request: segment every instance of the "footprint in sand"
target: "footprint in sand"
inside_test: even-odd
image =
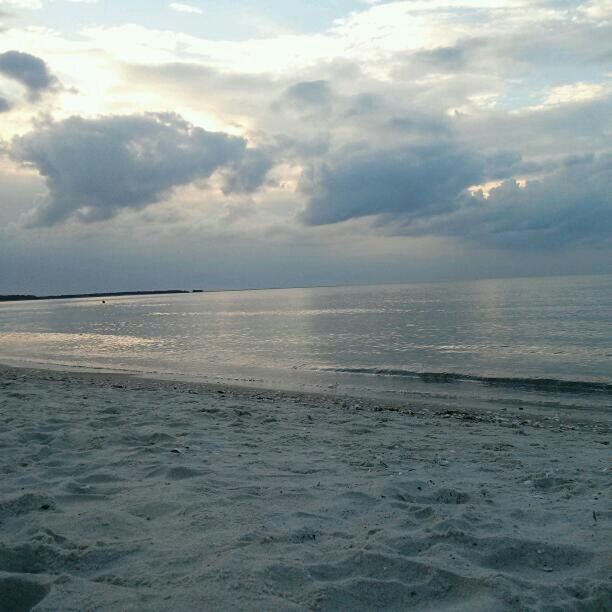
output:
[[[50,591],[49,585],[43,581],[38,581],[18,575],[13,575],[0,572],[0,612],[28,612],[35,606],[43,600]]]

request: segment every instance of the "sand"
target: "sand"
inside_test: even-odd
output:
[[[538,411],[491,405],[489,411],[446,405],[405,404],[156,381],[123,376],[0,368],[0,610],[389,610],[612,610],[612,507],[610,496],[610,413],[560,413],[548,406]]]

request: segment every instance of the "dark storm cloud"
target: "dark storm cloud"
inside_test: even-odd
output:
[[[19,82],[27,88],[29,98],[32,102],[38,100],[43,92],[53,89],[57,86],[58,82],[56,78],[50,72],[46,63],[41,59],[35,56],[29,54],[16,51],[8,51],[0,54],[0,74]]]
[[[524,188],[512,180],[506,181],[498,188],[491,191],[488,199],[478,195],[474,197],[464,194],[455,201],[455,211],[416,221],[401,220],[401,225],[395,227],[395,232],[407,235],[436,235],[459,236],[482,245],[510,248],[555,248],[575,244],[597,245],[612,244],[612,154],[571,156],[546,177],[528,182]]]
[[[158,201],[175,187],[209,177],[215,170],[226,168],[231,172],[239,172],[242,162],[246,165],[245,178],[235,178],[227,189],[252,190],[260,184],[267,168],[261,161],[250,161],[258,154],[248,148],[244,139],[195,127],[174,114],[148,114],[87,119],[74,117],[61,122],[48,122],[35,131],[13,141],[11,155],[16,160],[34,167],[45,179],[50,194],[48,201],[35,210],[29,224],[35,226],[50,226],[73,216],[85,222],[111,218],[123,208],[140,209]]]
[[[322,225],[370,215],[398,215],[404,218],[415,218],[433,215],[449,209],[463,190],[481,180],[484,175],[484,162],[480,157],[451,143],[444,143],[383,151],[369,149],[352,152],[345,151],[334,161],[312,169],[304,175],[301,187],[310,197],[302,218],[305,223],[311,225]]]

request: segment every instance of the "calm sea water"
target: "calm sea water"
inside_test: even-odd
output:
[[[612,404],[612,276],[490,280],[473,282],[230,292],[179,295],[111,298],[104,304],[98,299],[0,303],[0,359],[183,376],[187,378],[263,385],[398,394],[489,396],[535,400],[552,397],[585,406]]]

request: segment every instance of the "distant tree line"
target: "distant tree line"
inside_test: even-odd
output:
[[[0,302],[13,301],[27,301],[38,300],[61,299],[88,298],[100,298],[124,296],[154,295],[165,294],[185,294],[191,292],[184,290],[162,290],[158,291],[138,291],[122,292],[100,293],[72,294],[51,295],[41,296],[26,294],[0,295]],[[193,292],[201,292],[201,290],[193,290]]]

